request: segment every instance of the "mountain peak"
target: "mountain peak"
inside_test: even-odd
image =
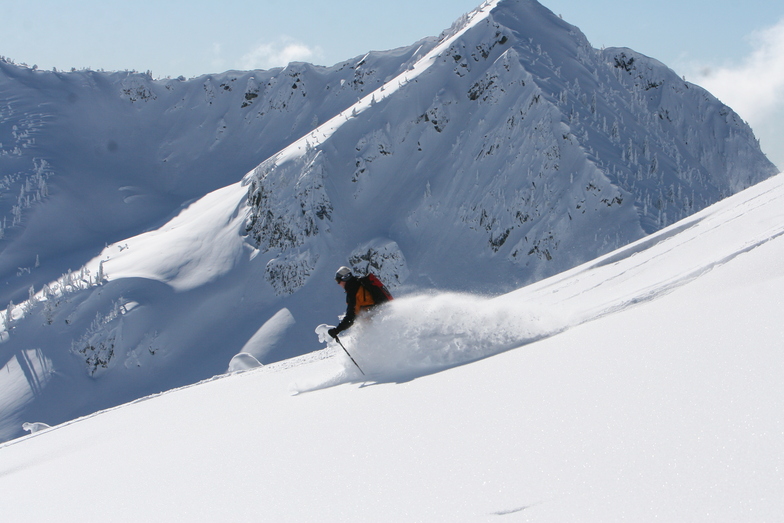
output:
[[[483,4],[406,71],[280,155],[272,158],[249,176],[250,221],[258,246],[271,231],[308,216],[306,232],[316,234],[321,223],[343,242],[367,241],[392,228],[405,244],[422,235],[441,247],[436,253],[421,252],[417,256],[426,267],[444,267],[444,253],[467,249],[496,260],[513,285],[558,272],[672,223],[775,172],[759,150],[750,130],[731,110],[697,86],[686,83],[659,62],[630,51],[592,49],[582,33],[533,0],[506,0]],[[276,199],[274,194],[293,194],[296,185],[313,173],[312,154],[290,163],[293,149],[321,151],[318,169],[335,189],[331,192],[322,183],[316,208],[304,200]],[[359,219],[361,212],[375,216],[379,198],[398,203],[394,215]],[[462,225],[466,233],[450,241],[442,236],[443,223]],[[753,163],[715,162],[731,150],[741,151]],[[693,135],[726,135],[731,142],[694,140]],[[487,279],[472,282],[476,285],[497,285],[498,266]],[[308,248],[303,235],[290,248]],[[326,206],[334,210],[320,219]],[[459,262],[445,273],[459,271]],[[438,285],[454,285],[443,279]]]

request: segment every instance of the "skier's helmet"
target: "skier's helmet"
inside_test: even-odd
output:
[[[347,267],[344,266],[339,268],[335,275],[335,279],[338,283],[347,281],[353,277],[351,270]]]

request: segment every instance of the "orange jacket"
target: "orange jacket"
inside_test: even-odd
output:
[[[337,332],[342,332],[350,327],[361,312],[370,309],[376,304],[371,295],[360,282],[358,278],[352,278],[345,283],[346,300],[347,306],[346,314],[336,328]]]

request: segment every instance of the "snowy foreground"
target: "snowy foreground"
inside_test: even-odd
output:
[[[400,299],[344,341],[368,375],[364,381],[341,351],[333,348],[152,397],[26,436],[0,447],[0,512],[4,521],[350,521],[780,521],[784,512],[784,233],[784,176],[779,175],[639,242],[559,276],[495,299],[458,295],[430,295]]]

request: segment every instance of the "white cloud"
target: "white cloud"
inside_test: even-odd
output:
[[[302,43],[288,37],[281,37],[276,42],[260,44],[241,58],[239,66],[243,69],[269,69],[275,67],[282,67],[291,62],[297,61],[312,62],[320,57],[323,51],[318,47],[310,47]]]
[[[711,66],[692,64],[690,76],[734,110],[750,124],[761,141],[763,151],[767,152],[770,159],[780,167],[784,167],[784,155],[781,151],[781,146],[784,142],[784,18],[774,26],[754,32],[749,38],[752,45],[752,52],[738,64],[715,67]]]
[[[734,109],[745,118],[752,122],[764,117],[773,108],[784,106],[784,19],[774,26],[754,33],[750,37],[754,50],[738,65],[715,68],[703,67],[697,75],[700,83]]]

